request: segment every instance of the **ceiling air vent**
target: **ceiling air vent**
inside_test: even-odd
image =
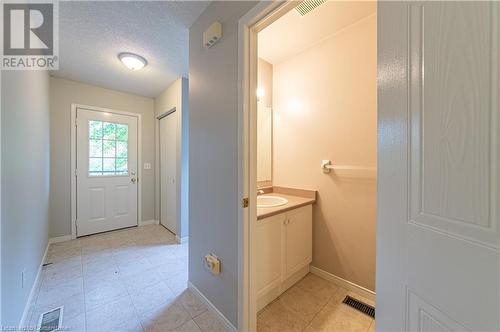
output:
[[[301,3],[295,8],[297,12],[303,16],[310,12],[321,5],[327,1],[328,0],[306,0]]]

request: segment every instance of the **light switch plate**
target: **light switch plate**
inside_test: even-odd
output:
[[[151,163],[144,163],[144,169],[146,170],[150,170],[151,168]]]

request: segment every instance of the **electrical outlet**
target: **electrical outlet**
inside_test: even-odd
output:
[[[26,272],[27,274],[26,268],[22,270],[21,277],[21,286],[23,290],[25,288],[26,280]]]

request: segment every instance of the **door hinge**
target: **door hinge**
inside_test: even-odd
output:
[[[75,177],[79,176],[78,175],[78,171],[79,170],[75,169]]]
[[[249,198],[243,198],[242,201],[242,206],[243,208],[247,208],[249,205]]]

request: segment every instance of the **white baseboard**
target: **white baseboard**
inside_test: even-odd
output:
[[[181,238],[180,237],[176,235],[175,238],[178,244],[183,244],[188,242],[189,238],[190,237],[186,236]]]
[[[37,274],[34,281],[29,295],[26,303],[24,309],[21,319],[19,323],[19,331],[25,331],[24,327],[30,323],[26,321],[28,317],[27,316],[30,310],[30,305],[33,300],[39,282],[41,282],[40,278],[44,262],[45,262],[50,244],[50,240],[49,240],[46,246],[44,254],[38,268]]]
[[[159,224],[159,220],[156,220],[153,219],[149,220],[139,221],[138,226],[144,226],[148,225]]]
[[[188,286],[190,290],[202,300],[217,317],[224,325],[227,330],[229,331],[236,332],[237,330],[231,322],[212,304],[204,295],[200,290],[189,281],[188,282]]]
[[[329,281],[339,286],[349,290],[371,301],[375,301],[375,292],[344,279],[316,267],[312,266],[310,268],[310,272]]]
[[[48,244],[58,243],[61,242],[72,240],[72,236],[70,235],[66,235],[64,236],[54,237],[49,239]]]
[[[74,239],[76,239],[76,235],[74,238],[72,235],[67,235],[63,236],[55,237],[49,239],[49,244],[67,241]],[[138,224],[139,227],[147,225],[159,224],[159,221],[157,220],[152,219],[152,220],[139,221]]]

